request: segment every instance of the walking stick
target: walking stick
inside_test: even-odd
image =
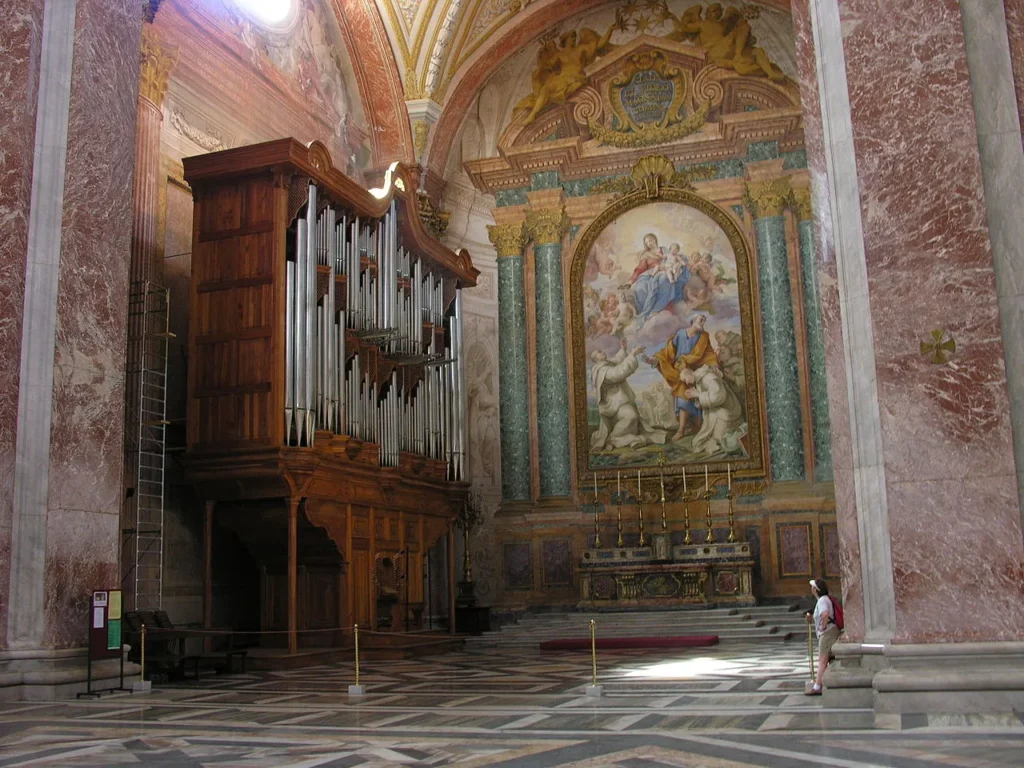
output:
[[[813,655],[813,640],[812,625],[809,621],[807,625],[808,630],[807,641],[808,649],[809,671],[812,682],[816,680]]]

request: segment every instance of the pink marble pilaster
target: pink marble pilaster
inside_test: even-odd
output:
[[[849,396],[846,377],[846,357],[843,343],[834,238],[830,207],[820,98],[812,27],[808,0],[793,0],[792,14],[803,110],[805,142],[811,186],[821,313],[825,347],[837,523],[840,546],[842,594],[846,627],[844,639],[851,642],[863,639],[864,616],[860,548],[851,443]]]
[[[1024,614],[1005,611],[1005,605],[1024,601],[1024,557],[995,283],[971,93],[959,6],[956,0],[839,0],[859,187],[873,336],[854,341],[873,345],[881,422],[897,623],[895,642],[1018,640],[1024,631]],[[919,349],[932,330],[941,330],[956,340],[957,352],[950,364],[933,364]]]
[[[1004,0],[1004,7],[1017,103],[1019,117],[1022,125],[1024,125],[1024,0]]]
[[[132,226],[133,175],[142,16],[137,0],[78,0],[75,32],[61,250],[53,392],[45,582],[46,644],[57,648],[82,644],[85,637],[85,607],[91,590],[117,586],[118,525],[121,490],[121,467],[127,298]]]
[[[131,248],[131,282],[151,280],[157,249],[157,234],[159,213],[160,149],[161,126],[163,121],[162,104],[166,92],[170,71],[176,59],[177,49],[164,46],[157,37],[151,24],[145,24],[142,41],[140,86],[137,107]]]
[[[0,650],[6,646],[12,526],[12,509],[19,387],[25,268],[35,132],[36,98],[39,74],[39,54],[42,20],[42,0],[5,0],[0,6],[0,225],[3,235],[0,239],[0,347],[5,351],[0,357]]]

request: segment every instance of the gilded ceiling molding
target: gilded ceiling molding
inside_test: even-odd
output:
[[[530,237],[537,245],[560,244],[570,226],[570,220],[563,205],[555,208],[529,209],[526,214],[526,226]]]
[[[408,163],[415,162],[411,124],[406,110],[404,90],[397,63],[381,14],[373,0],[332,0],[332,6],[338,21],[345,46],[352,53],[350,57],[364,111],[370,128],[370,139],[374,165],[380,167],[396,160]]]
[[[487,226],[489,239],[496,249],[498,258],[521,256],[527,241],[527,233],[525,221],[519,221],[511,223],[491,225]]]
[[[761,218],[781,216],[784,210],[792,199],[792,191],[789,179],[784,177],[762,182],[747,184],[744,197],[745,202],[755,218]]]
[[[391,23],[392,35],[398,47],[402,62],[406,72],[414,70],[414,62],[411,56],[405,32],[401,23],[400,16],[392,0],[381,0],[380,5],[382,5]]]
[[[151,25],[147,24],[143,26],[141,49],[140,88],[139,93],[140,97],[147,99],[158,107],[162,106],[168,86],[171,71],[178,60],[178,48],[164,44],[157,35]]]

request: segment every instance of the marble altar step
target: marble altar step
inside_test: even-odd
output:
[[[582,612],[539,614],[527,613],[519,616],[516,623],[503,625],[499,630],[467,639],[467,646],[485,648],[517,648],[536,647],[542,641],[589,636],[589,620],[595,620],[599,637],[638,637],[716,634],[722,642],[732,641],[776,643],[806,638],[806,624],[800,611],[790,611],[789,606],[767,606],[747,609],[728,608],[703,610],[624,612]]]

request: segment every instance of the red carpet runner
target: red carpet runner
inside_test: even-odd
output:
[[[671,647],[706,647],[716,645],[720,639],[717,635],[694,635],[690,636],[615,638],[598,638],[595,642],[596,648],[603,649],[660,648]],[[564,639],[545,641],[539,644],[540,650],[576,650],[589,649],[591,643],[590,638],[584,639]]]

